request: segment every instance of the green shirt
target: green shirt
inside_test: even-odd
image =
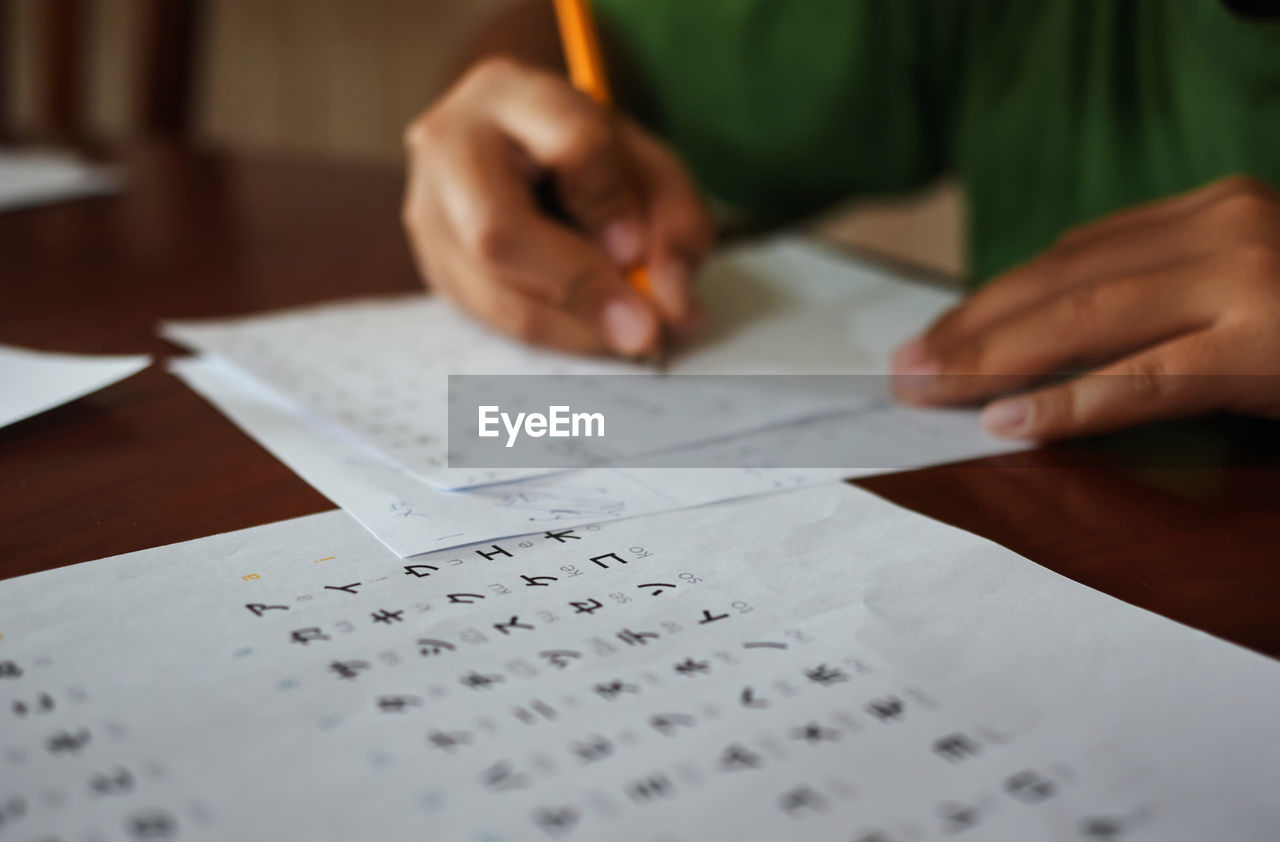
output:
[[[1280,188],[1280,25],[1238,17],[1216,0],[596,0],[596,15],[635,91],[628,104],[678,148],[708,191],[764,219],[785,222],[847,197],[911,190],[949,171],[964,183],[969,204],[971,274],[978,283],[1047,248],[1063,230],[1119,208],[1191,189],[1224,175],[1246,172]]]

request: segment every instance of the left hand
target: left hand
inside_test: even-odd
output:
[[[982,422],[994,434],[1009,438],[1043,440],[1096,433],[1149,421],[1219,411],[1280,417],[1280,193],[1255,179],[1233,176],[1172,198],[1129,209],[1068,232],[1048,251],[993,281],[967,301],[940,317],[922,336],[899,349],[894,358],[895,391],[899,399],[918,406],[970,403],[1024,388],[1047,377],[1092,368],[1088,374],[987,404]]]

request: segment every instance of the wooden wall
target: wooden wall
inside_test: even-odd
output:
[[[401,160],[401,127],[440,90],[452,57],[473,26],[504,0],[206,0],[208,10],[200,28],[195,117],[196,140],[217,144],[388,162]],[[87,11],[86,58],[87,124],[92,132],[109,140],[127,137],[133,121],[133,93],[139,30],[139,0],[83,0]],[[14,121],[18,130],[37,131],[41,120],[35,97],[39,44],[34,32],[39,0],[8,0],[14,47],[3,59],[11,71]]]
[[[214,142],[399,162],[402,127],[439,92],[458,50],[473,26],[500,4],[502,0],[213,0],[207,35],[206,73],[199,124],[201,135]]]

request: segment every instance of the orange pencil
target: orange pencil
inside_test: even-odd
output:
[[[555,0],[554,5],[570,80],[574,87],[583,92],[602,105],[611,105],[612,98],[602,57],[598,35],[594,25],[588,0]],[[641,264],[630,268],[628,278],[634,288],[646,296],[650,294],[650,284],[645,267]]]

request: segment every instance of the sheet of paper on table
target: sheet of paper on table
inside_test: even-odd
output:
[[[0,427],[37,414],[98,390],[134,374],[150,365],[151,359],[145,355],[110,356],[68,354],[38,351],[0,344]]]
[[[356,439],[221,359],[178,360],[174,372],[311,484],[357,518],[397,553],[404,556],[487,538],[523,534],[550,522],[571,526],[798,487],[837,478],[913,468],[1004,452],[1020,447],[985,435],[972,412],[914,410],[897,406],[885,398],[850,415],[823,417],[699,447],[700,463],[725,466],[687,470],[663,468],[592,469],[473,488],[466,493],[442,494],[381,450]],[[808,330],[812,336],[829,335],[817,348],[791,340],[801,355],[794,364],[802,370],[816,370],[847,353],[851,367],[882,371],[895,344],[929,321],[953,297],[938,290],[904,283],[799,242],[784,240],[730,252],[708,272],[722,290],[734,283],[761,290],[769,277],[780,290],[791,290],[792,305],[777,307],[776,319],[798,323],[832,321],[845,327]],[[734,347],[744,369],[759,370],[802,329],[776,327],[762,315],[759,323],[742,329],[760,334],[759,341],[738,341]],[[796,469],[789,466],[823,464],[834,437],[854,424],[867,449],[877,452],[879,468],[838,467]],[[714,357],[727,345],[713,339],[728,328],[712,326],[712,339],[698,357],[717,367]],[[781,468],[742,468],[747,450]],[[723,298],[730,312],[746,299]],[[724,317],[727,324],[745,324],[731,312]],[[491,484],[501,476],[475,476]]]
[[[1017,445],[992,439],[974,422],[971,413],[916,410],[888,404],[856,417],[833,416],[765,431],[698,449],[704,462],[722,455],[724,468],[607,468],[580,470],[448,492],[423,482],[380,453],[336,435],[271,390],[219,359],[195,358],[172,361],[172,371],[305,480],[355,517],[399,556],[407,556],[487,539],[520,535],[552,526],[568,527],[796,488],[877,471],[845,468],[742,468],[741,450],[749,448],[781,465],[813,464],[833,433],[842,434],[844,425],[858,423],[863,436],[900,470],[1013,450]]]
[[[121,180],[118,174],[110,168],[88,164],[71,154],[45,151],[15,150],[0,150],[0,211],[29,207],[116,192],[120,189]]]
[[[162,328],[166,337],[232,363],[319,420],[403,466],[408,473],[444,488],[458,488],[543,474],[549,470],[513,468],[478,471],[447,468],[447,374],[623,374],[649,371],[641,365],[588,359],[535,349],[507,340],[461,316],[448,302],[422,294],[335,304],[263,316],[200,322],[170,322]],[[785,239],[728,251],[710,265],[698,283],[713,321],[703,342],[672,360],[671,374],[883,374],[892,349],[956,299],[952,293],[919,284],[905,283],[801,241]],[[862,401],[851,394],[791,394],[786,401],[746,400],[734,394],[729,383],[704,396],[705,382],[679,398],[683,414],[672,414],[670,431],[648,435],[661,450],[692,443],[683,416],[716,417],[723,437],[861,407]],[[631,400],[639,384],[622,377],[596,381]],[[644,421],[649,428],[662,429],[662,412]],[[666,378],[660,388],[678,389],[679,378]],[[707,409],[699,416],[696,404],[701,400]]]
[[[386,552],[344,512],[333,512],[1,582],[0,706],[6,717],[0,762],[5,830],[30,839],[300,839],[411,838],[497,842],[534,839],[697,840],[930,840],[968,837],[992,840],[1265,840],[1280,833],[1280,751],[1280,665],[1080,586],[987,541],[904,510],[852,487],[836,485],[462,548],[407,561]]]

